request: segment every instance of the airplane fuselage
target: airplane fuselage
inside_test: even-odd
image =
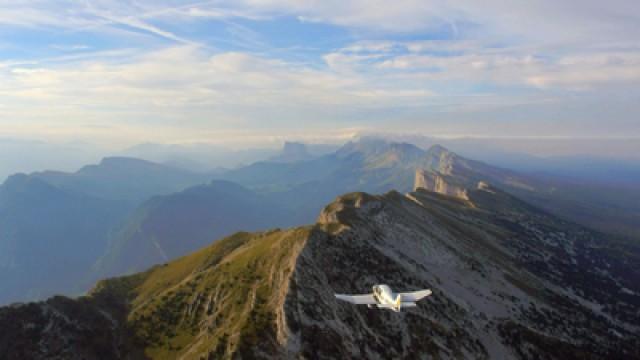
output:
[[[391,309],[396,312],[399,312],[402,304],[401,294],[396,294],[392,291],[390,287],[386,285],[374,285],[373,288],[373,296],[376,301],[379,308],[387,308]]]

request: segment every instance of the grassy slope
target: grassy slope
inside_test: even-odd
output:
[[[127,323],[134,334],[135,347],[144,347],[146,355],[152,358],[199,358],[204,354],[212,354],[215,358],[226,357],[237,351],[245,351],[258,341],[257,334],[268,339],[267,344],[276,344],[279,332],[283,331],[277,322],[282,320],[282,314],[278,314],[297,255],[311,232],[311,227],[286,230],[276,230],[260,233],[238,233],[199,251],[164,265],[155,267],[145,273],[103,281],[97,285],[91,297],[99,298],[107,294],[126,299],[128,303]],[[261,345],[266,346],[263,339]]]

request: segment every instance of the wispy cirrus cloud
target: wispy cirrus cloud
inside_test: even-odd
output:
[[[479,82],[487,81],[496,85],[572,90],[587,90],[599,85],[632,84],[640,82],[640,49],[625,46],[578,50],[572,53],[556,53],[543,47],[497,47],[475,41],[435,40],[437,41],[373,42],[356,43],[328,54],[324,58],[328,66],[335,71],[383,72],[389,77],[399,77],[405,74],[425,80],[448,82],[454,81]]]

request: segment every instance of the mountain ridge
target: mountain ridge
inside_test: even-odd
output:
[[[88,297],[67,303],[63,300],[0,309],[0,325],[21,329],[0,335],[0,355],[23,349],[26,341],[36,341],[32,349],[48,350],[35,344],[50,344],[65,336],[64,321],[26,339],[25,326],[34,318],[45,324],[54,320],[41,307],[57,307],[79,327],[97,330],[89,320],[105,311],[115,321],[106,339],[113,339],[107,351],[136,358],[311,358],[387,358],[391,357],[492,358],[526,359],[540,357],[555,359],[590,358],[640,358],[636,313],[640,306],[639,260],[631,257],[613,267],[607,245],[599,234],[556,218],[487,184],[468,191],[469,201],[419,189],[407,195],[396,192],[379,195],[353,193],[340,196],[322,210],[315,225],[256,233],[237,233],[192,254],[138,274],[100,282]],[[398,314],[337,302],[333,292],[366,293],[376,283],[386,283],[398,290],[433,289],[434,295],[410,310]],[[57,348],[60,354],[73,355],[79,340]],[[87,319],[71,316],[82,309],[88,311]]]
[[[98,164],[86,165],[82,167],[76,172],[70,173],[55,171],[34,172],[28,176],[37,177],[55,186],[73,191],[80,192],[97,197],[103,197],[116,200],[127,201],[135,204],[151,196],[170,193],[181,190],[187,187],[206,182],[209,175],[197,173],[141,159],[121,156],[104,157]]]

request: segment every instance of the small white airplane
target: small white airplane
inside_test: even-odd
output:
[[[432,291],[428,289],[419,291],[399,293],[395,294],[389,286],[381,284],[373,286],[373,293],[369,294],[356,295],[334,294],[337,299],[355,304],[363,305],[366,304],[370,308],[376,306],[383,309],[390,309],[399,313],[402,307],[416,307],[416,302],[432,294]]]

